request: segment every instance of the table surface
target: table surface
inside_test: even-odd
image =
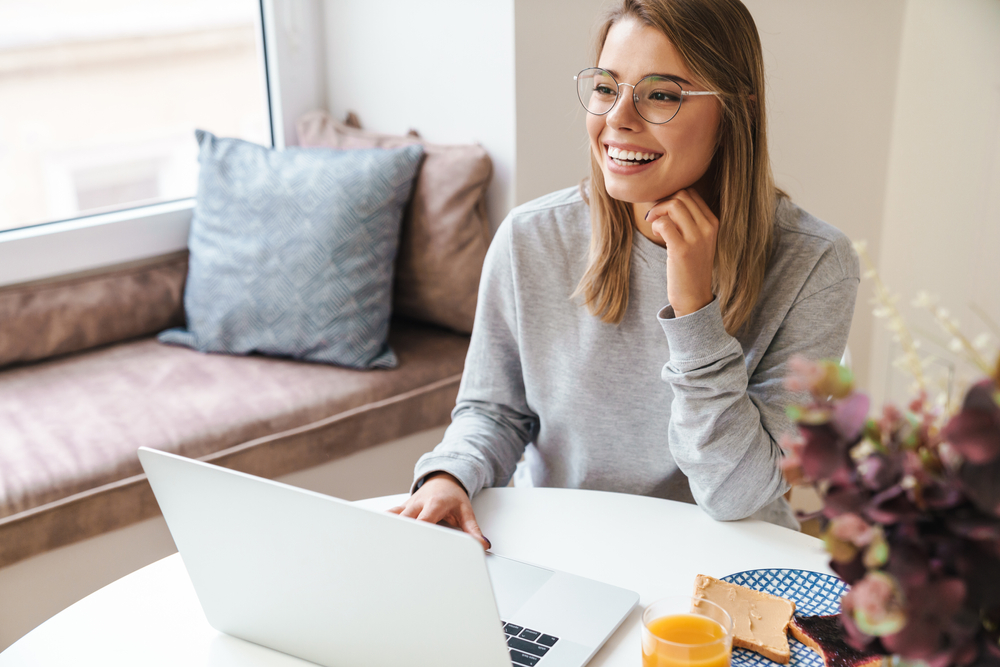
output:
[[[484,490],[473,502],[483,533],[492,541],[494,553],[596,579],[639,592],[641,602],[589,664],[594,667],[640,665],[640,608],[667,594],[691,592],[696,573],[719,577],[750,569],[785,568],[829,572],[828,557],[820,540],[760,521],[716,522],[694,505],[646,497],[594,491],[538,488],[500,488]],[[179,554],[172,555],[118,580],[54,616],[0,654],[0,667],[71,664],[77,667],[151,665],[301,667],[313,664],[218,632],[207,623]],[[359,501],[368,508],[385,509],[405,500],[405,494]]]

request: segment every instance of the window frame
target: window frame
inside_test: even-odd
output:
[[[0,287],[47,279],[164,255],[186,249],[195,201],[195,197],[129,208],[117,211],[37,224],[32,226],[0,231]],[[261,75],[265,85],[266,111],[272,147],[284,149],[284,138],[279,130],[282,126],[277,70],[275,18],[273,0],[258,0],[256,28]]]

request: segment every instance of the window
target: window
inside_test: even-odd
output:
[[[0,4],[0,231],[191,197],[195,194],[197,174],[195,127],[271,146],[271,130],[262,47],[261,12],[259,0],[3,0]]]

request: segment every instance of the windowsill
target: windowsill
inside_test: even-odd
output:
[[[0,287],[54,277],[171,253],[186,249],[194,202],[192,198],[20,229],[0,232]]]

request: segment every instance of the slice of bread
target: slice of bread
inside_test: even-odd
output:
[[[819,654],[823,659],[826,667],[876,667],[882,663],[883,656],[858,650],[846,643],[844,630],[837,615],[824,615],[826,616],[794,617],[789,629],[795,638]]]
[[[726,610],[733,619],[733,645],[754,651],[778,663],[788,664],[790,657],[790,649],[787,637],[787,630],[795,610],[794,601],[699,574],[695,580],[694,598],[710,600]]]

